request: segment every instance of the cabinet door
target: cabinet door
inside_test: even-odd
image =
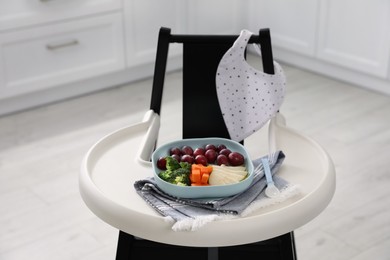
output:
[[[238,34],[242,28],[241,27],[245,18],[243,15],[243,11],[246,6],[245,1],[237,0],[215,0],[211,1],[207,0],[190,0],[188,3],[187,16],[188,32],[192,34]]]
[[[251,30],[256,31],[262,28],[270,28],[272,41],[273,46],[281,48],[298,53],[310,56],[314,55],[316,40],[316,32],[318,9],[318,1],[314,0],[291,0],[287,1],[283,0],[275,0],[271,1],[263,0],[255,0],[250,2],[248,17]]]
[[[141,0],[134,0],[130,1],[125,1],[125,27],[126,37],[127,59],[127,64],[130,68],[142,64],[154,62],[157,46],[158,35],[160,27],[167,27],[172,29],[172,33],[183,33],[185,26],[183,22],[183,17],[184,5],[181,0],[164,0],[166,1],[152,0],[147,1]],[[180,52],[180,48],[174,47],[170,49],[169,55],[172,56],[176,55]]]
[[[79,0],[75,1],[65,0],[18,0],[6,1],[0,1],[0,30],[16,28],[23,26],[28,26],[68,19],[99,13],[117,10],[120,10],[122,6],[121,0]]]
[[[318,54],[318,58],[334,64],[337,64],[348,68],[384,78],[388,73],[389,68],[390,32],[390,1],[386,0],[323,0],[321,3],[321,11],[319,31]]]
[[[32,92],[106,74],[124,69],[125,65],[124,60],[122,16],[118,14],[109,14],[100,16],[27,29],[3,33],[0,39],[0,52],[2,56],[0,63],[0,99],[21,94]]]

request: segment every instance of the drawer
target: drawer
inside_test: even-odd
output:
[[[2,30],[15,28],[23,26],[28,26],[61,20],[79,17],[92,14],[97,14],[110,11],[119,10],[122,8],[122,0],[14,0],[6,1],[0,0],[0,31]]]
[[[0,62],[0,97],[2,98],[47,88],[120,70],[125,68],[124,42],[123,37],[122,18],[121,14],[110,14],[92,18],[76,20],[69,22],[6,33],[3,33],[0,39],[0,51],[2,58]]]

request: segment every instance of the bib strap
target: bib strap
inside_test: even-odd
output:
[[[249,40],[253,34],[253,33],[247,30],[242,30],[239,36],[233,45],[231,56],[234,56],[243,57],[246,47],[249,41]],[[237,50],[237,52],[232,51],[234,50]]]

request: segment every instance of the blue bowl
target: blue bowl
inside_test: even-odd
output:
[[[253,181],[253,171],[254,169],[252,161],[248,153],[243,145],[233,140],[222,138],[196,138],[192,139],[183,139],[164,144],[155,150],[152,155],[152,162],[154,173],[154,178],[159,188],[167,194],[180,198],[190,198],[194,199],[205,198],[221,198],[231,196],[239,193],[247,189]],[[245,159],[245,166],[248,172],[248,176],[243,180],[238,183],[225,185],[195,186],[180,186],[169,183],[161,179],[158,175],[162,170],[157,167],[157,160],[161,157],[169,156],[169,150],[173,147],[180,147],[187,145],[194,148],[199,147],[203,147],[207,144],[212,144],[216,145],[223,144],[232,151],[241,153]]]

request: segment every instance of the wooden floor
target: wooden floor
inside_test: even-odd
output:
[[[114,259],[118,232],[91,213],[80,197],[78,187],[78,174],[81,161],[88,148],[101,137],[121,127],[140,121],[150,105],[151,79],[133,84],[0,118],[0,260],[39,260],[54,259],[101,260]],[[390,259],[390,97],[368,91],[324,77],[284,65],[288,82],[288,91],[281,112],[286,116],[288,125],[301,131],[312,137],[324,146],[334,160],[337,172],[337,186],[335,196],[327,209],[311,222],[295,231],[298,260],[305,260],[380,260]],[[172,110],[166,116],[176,116],[175,111],[180,111],[180,93],[177,89],[181,82],[181,73],[177,72],[167,75],[164,105]],[[163,134],[171,133],[173,128],[168,126]]]

